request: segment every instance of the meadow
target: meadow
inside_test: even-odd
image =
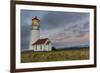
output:
[[[21,61],[22,63],[29,62],[43,62],[56,61],[63,61],[76,60],[84,60],[89,59],[89,48],[83,48],[79,49],[74,49],[62,50],[56,51],[58,50],[46,52],[37,52],[29,51],[21,52]]]

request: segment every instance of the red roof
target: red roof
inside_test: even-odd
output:
[[[49,39],[47,38],[43,38],[45,39],[40,39],[38,40],[34,43],[31,45],[39,44],[43,44]]]

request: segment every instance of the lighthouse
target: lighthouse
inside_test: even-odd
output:
[[[32,26],[30,39],[29,50],[36,51],[51,51],[52,49],[52,44],[50,40],[48,39],[50,38],[40,38],[40,21],[37,17],[36,15],[35,18],[32,19]]]
[[[32,44],[35,43],[39,38],[40,40],[40,27],[39,29],[40,25],[40,21],[37,17],[36,15],[35,18],[32,19],[32,26],[30,39],[29,46],[29,50],[33,50],[33,48]]]

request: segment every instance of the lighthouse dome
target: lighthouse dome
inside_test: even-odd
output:
[[[36,15],[35,18],[32,19],[32,25],[35,26],[39,26],[40,22],[40,21],[37,17]]]

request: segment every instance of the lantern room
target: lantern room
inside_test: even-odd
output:
[[[40,21],[37,17],[36,15],[35,18],[32,19],[32,26],[39,26],[40,22]]]

